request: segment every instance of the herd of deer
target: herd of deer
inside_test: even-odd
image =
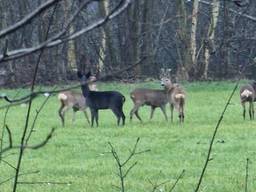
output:
[[[125,123],[125,116],[123,112],[123,105],[125,101],[125,97],[120,93],[116,91],[98,91],[96,84],[96,77],[89,72],[86,74],[84,74],[79,71],[78,76],[81,82],[82,94],[72,91],[68,91],[60,92],[58,96],[59,101],[61,102],[61,106],[59,110],[59,115],[61,119],[63,127],[65,124],[64,115],[67,110],[73,108],[73,114],[72,123],[75,119],[75,113],[78,111],[83,111],[88,122],[93,128],[95,120],[98,127],[98,110],[105,109],[111,109],[117,118],[117,124],[119,125],[122,118],[122,125],[126,124]],[[134,104],[134,106],[130,113],[130,119],[131,121],[134,114],[141,122],[142,120],[138,112],[140,107],[144,105],[151,106],[151,111],[150,120],[153,116],[154,110],[159,107],[162,111],[167,121],[167,117],[165,107],[168,102],[170,104],[171,112],[171,119],[173,122],[173,110],[176,109],[179,114],[180,123],[184,122],[185,91],[179,84],[175,84],[171,82],[170,77],[169,70],[161,69],[161,84],[164,88],[159,90],[155,89],[151,89],[139,88],[134,90],[129,94]],[[88,117],[86,110],[89,107],[91,114],[91,123]]]
[[[78,111],[83,111],[88,122],[93,128],[95,120],[98,127],[98,111],[102,109],[111,109],[117,118],[117,123],[119,126],[121,118],[123,126],[125,123],[125,116],[123,112],[123,105],[125,101],[125,97],[120,92],[114,91],[98,91],[96,84],[96,77],[89,72],[85,75],[79,71],[78,76],[81,82],[82,94],[72,91],[59,92],[58,98],[61,103],[61,106],[59,110],[59,114],[63,127],[65,123],[64,115],[67,110],[71,108],[73,109],[73,114],[72,123],[75,119],[75,113]],[[184,110],[186,94],[182,86],[176,83],[172,83],[170,76],[170,69],[161,69],[161,76],[160,74],[162,89],[157,89],[137,88],[130,93],[130,96],[134,104],[134,106],[130,112],[130,120],[132,120],[134,114],[142,123],[142,120],[138,112],[140,107],[146,105],[151,107],[150,119],[152,119],[155,109],[159,107],[163,113],[166,121],[167,121],[166,109],[166,104],[169,103],[171,111],[171,120],[173,123],[173,112],[175,108],[178,113],[180,123],[184,123]],[[240,90],[240,98],[243,109],[243,118],[245,119],[246,110],[245,103],[249,101],[249,115],[250,119],[254,119],[254,109],[253,102],[256,101],[256,82],[255,82],[242,86]],[[91,122],[89,119],[86,110],[89,107],[91,114]]]

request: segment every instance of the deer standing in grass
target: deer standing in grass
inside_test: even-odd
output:
[[[246,102],[249,102],[249,114],[250,120],[254,119],[254,103],[252,102],[256,101],[256,81],[253,81],[252,83],[245,85],[240,88],[240,98],[241,104],[243,108],[243,118],[245,119],[246,112],[246,108],[245,106]]]
[[[63,91],[58,94],[58,99],[61,103],[58,113],[61,119],[62,125],[63,126],[65,126],[65,121],[64,116],[67,111],[72,108],[73,110],[72,124],[75,120],[75,113],[78,111],[83,111],[88,123],[90,124],[90,123],[87,112],[86,111],[87,107],[86,98],[82,95],[84,94],[73,91]],[[88,83],[89,89],[93,91],[97,91],[98,90],[96,84],[96,78],[95,76],[91,76]]]
[[[78,71],[77,75],[81,81],[81,87],[83,94],[83,95],[86,99],[87,106],[90,108],[91,114],[91,126],[93,127],[94,123],[94,119],[95,120],[98,127],[98,110],[107,109],[111,109],[117,118],[117,123],[119,126],[120,122],[121,117],[123,126],[125,123],[125,116],[123,112],[123,105],[125,101],[125,97],[120,93],[116,91],[100,91],[102,92],[95,91],[91,91],[88,86],[88,81],[91,76],[91,74],[89,71],[86,75]]]
[[[166,120],[167,122],[167,117],[165,107],[168,101],[167,97],[166,92],[165,90],[149,89],[142,88],[138,88],[136,89],[130,93],[130,96],[134,104],[134,106],[132,110],[130,112],[130,120],[132,120],[133,116],[134,113],[138,119],[142,122],[142,120],[138,112],[140,107],[146,105],[151,106],[151,110],[150,119],[152,119],[153,115],[154,112],[157,107],[159,107],[163,113]]]
[[[179,115],[179,119],[180,123],[184,122],[184,115],[185,99],[186,95],[184,90],[180,85],[176,83],[172,83],[171,78],[169,73],[168,75],[168,71],[165,71],[164,75],[161,79],[161,85],[164,86],[167,93],[167,95],[171,110],[171,120],[173,123],[173,112],[174,108],[178,111]],[[170,69],[169,72],[170,74]]]
[[[152,120],[155,109],[159,107],[164,115],[166,122],[168,119],[166,113],[166,105],[168,102],[168,97],[166,89],[151,89],[141,88],[137,88],[130,93],[130,96],[134,104],[134,106],[132,110],[130,112],[130,120],[132,120],[133,116],[134,113],[138,119],[142,122],[142,120],[138,113],[140,107],[146,105],[150,106],[151,107],[150,120],[151,118]],[[165,72],[164,69],[161,69],[160,78],[162,77],[164,72]]]

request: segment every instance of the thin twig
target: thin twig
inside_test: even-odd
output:
[[[12,148],[13,144],[12,138],[12,134],[8,126],[9,125],[5,125],[6,130],[7,130],[9,141],[9,147]]]
[[[28,149],[37,149],[42,147],[46,145],[52,137],[55,130],[55,128],[52,128],[51,132],[49,133],[43,141],[37,144],[33,145],[15,145],[11,147],[8,146],[8,147],[2,149],[2,151],[0,152],[0,156],[1,155],[7,152],[8,151],[15,149],[23,149],[21,150]]]
[[[20,144],[18,160],[17,164],[16,169],[13,187],[13,192],[16,192],[18,183],[20,168],[24,152],[25,148],[24,148],[26,136],[29,124],[30,115],[31,113],[31,109],[33,100],[34,99],[30,98],[28,106],[26,118],[25,125],[21,139]],[[37,76],[40,62],[43,54],[44,49],[41,49],[41,51],[38,57],[34,71],[34,73],[30,91],[33,93],[35,86]],[[52,25],[53,20],[53,16],[54,16],[57,9],[58,4],[55,4],[54,8],[51,15],[49,19],[49,23],[47,28],[45,36],[45,40],[49,39],[48,38],[49,32]],[[46,140],[39,144],[35,146],[34,145],[35,149],[39,148],[45,145],[51,137],[54,130],[54,128],[51,133],[47,136]]]
[[[16,106],[16,104],[14,103],[20,104],[24,102],[28,102],[31,98],[33,99],[40,95],[47,93],[51,95],[57,94],[57,93],[74,89],[81,87],[81,84],[77,85],[71,86],[70,87],[56,90],[48,90],[33,92],[27,95],[23,96],[20,98],[16,99],[12,99],[7,96],[5,96],[1,97],[7,101],[8,102],[12,104],[8,105],[5,105],[0,107],[0,110],[6,108],[10,106]],[[116,75],[120,75],[120,74],[129,70],[140,64],[142,61],[146,59],[146,57],[143,57],[134,64],[130,65],[127,67],[119,70],[115,72],[113,72],[109,74],[107,74],[97,79],[96,81],[99,81],[103,79],[108,79],[106,78],[111,77]]]
[[[47,96],[46,98],[41,105],[37,111],[36,109],[36,114],[33,120],[30,130],[26,139],[25,144],[27,145],[28,142],[31,136],[34,131],[35,125],[40,113],[43,109],[46,104],[50,98],[51,95]],[[57,89],[55,88],[57,87],[53,88],[53,90]]]
[[[39,185],[37,184],[42,185],[42,184],[53,185],[70,185],[73,183],[69,182],[59,182],[45,181],[41,181],[31,182],[23,181],[19,181],[18,184],[34,185]]]
[[[249,158],[247,158],[246,161],[246,169],[245,182],[245,192],[249,191],[248,190],[248,184],[249,170]]]
[[[211,158],[210,158],[214,142],[215,138],[221,123],[223,119],[227,109],[234,94],[238,87],[242,77],[242,75],[244,71],[247,66],[248,65],[244,65],[239,73],[240,74],[238,79],[227,101],[222,112],[214,130],[213,134],[211,138],[210,144],[208,150],[207,156],[205,162],[200,176],[196,187],[195,192],[198,192],[204,176],[206,170],[209,162],[210,162]]]
[[[3,122],[2,132],[1,136],[0,147],[0,152],[1,152],[3,148],[4,134],[5,131],[3,130],[7,129],[8,132],[9,127],[7,125],[7,118],[10,108],[10,106],[7,106],[5,112]],[[11,139],[10,141],[10,139],[12,136],[10,133],[10,129],[9,131],[9,146],[10,144],[12,141]],[[17,91],[14,97],[18,96],[21,91],[21,89],[18,91]],[[0,163],[2,158],[1,154],[0,153]]]
[[[143,153],[141,152],[143,151],[137,152],[136,153],[137,146],[140,139],[141,138],[137,138],[136,142],[133,148],[130,152],[130,153],[126,159],[123,163],[120,160],[120,158],[112,144],[109,141],[108,143],[111,149],[111,152],[116,162],[118,168],[118,172],[117,174],[120,180],[120,187],[118,187],[121,192],[125,192],[125,179],[129,173],[137,164],[137,162],[134,163],[126,169],[126,172],[124,169],[125,166],[135,155]],[[142,152],[147,152],[150,150],[146,150]]]
[[[8,56],[4,57],[1,53],[0,56],[0,63],[6,61],[15,59],[20,58],[25,56],[36,52],[46,48],[50,48],[64,43],[68,41],[73,40],[81,36],[82,35],[102,26],[108,22],[108,21],[113,19],[119,15],[125,10],[127,9],[132,2],[132,0],[122,0],[122,6],[118,6],[111,11],[110,14],[103,18],[99,19],[92,23],[88,26],[72,34],[68,37],[64,39],[63,40],[62,35],[66,33],[66,31],[62,31],[53,37],[34,47],[21,49],[8,52],[7,51]],[[90,3],[94,1],[100,1],[98,0],[91,0]]]
[[[181,173],[176,180],[172,187],[169,191],[170,192],[172,192],[181,178],[182,178],[185,172],[184,168]]]
[[[13,166],[13,165],[6,161],[2,159],[1,162],[5,163],[6,164],[10,167],[14,169],[15,171],[16,169],[17,168]]]
[[[5,179],[5,180],[0,182],[0,186],[1,185],[8,182],[9,181],[15,178],[17,176],[15,175],[7,179]],[[33,174],[37,174],[40,172],[38,171],[32,171],[34,172],[23,173],[19,173],[19,176],[21,176]]]

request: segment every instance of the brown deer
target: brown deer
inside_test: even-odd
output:
[[[166,121],[168,120],[167,118],[166,111],[165,107],[168,102],[168,100],[167,93],[165,89],[153,89],[137,88],[130,93],[130,96],[134,104],[134,106],[132,110],[130,112],[130,119],[131,121],[134,113],[138,119],[142,122],[142,120],[138,113],[139,108],[142,106],[146,105],[151,106],[151,110],[150,119],[154,118],[153,117],[154,112],[157,107],[159,107],[163,113]],[[161,69],[160,78],[164,75],[165,71],[164,69]]]
[[[167,97],[166,92],[165,90],[147,89],[143,88],[138,88],[136,89],[130,93],[130,96],[134,104],[134,106],[132,110],[130,112],[130,119],[131,121],[134,113],[138,119],[142,122],[142,120],[138,113],[139,108],[142,106],[146,105],[151,106],[151,110],[150,119],[152,119],[153,115],[154,112],[157,107],[161,107],[160,108],[163,113],[166,120],[167,122],[167,117],[165,107],[168,101]]]
[[[65,120],[64,118],[65,112],[71,108],[73,109],[73,113],[72,122],[73,124],[75,120],[75,113],[78,111],[83,111],[86,118],[89,124],[91,124],[90,123],[87,112],[86,113],[87,106],[86,101],[86,97],[85,99],[83,95],[84,94],[73,91],[63,91],[58,94],[58,99],[61,103],[61,105],[58,112],[61,119],[62,125],[63,127],[65,124]],[[95,76],[91,76],[90,78],[90,82],[88,85],[90,90],[97,91],[96,78]]]
[[[253,81],[252,83],[245,85],[243,85],[240,89],[240,98],[241,104],[243,108],[243,117],[245,120],[246,108],[245,106],[246,102],[249,102],[249,114],[250,120],[254,119],[254,103],[252,102],[256,101],[256,81]]]
[[[165,71],[164,75],[161,79],[161,85],[164,86],[167,93],[168,100],[170,105],[171,113],[171,120],[173,123],[173,112],[174,108],[178,111],[179,115],[179,119],[180,123],[184,122],[184,115],[185,99],[186,95],[184,90],[180,85],[176,83],[172,83],[171,79],[170,78],[170,74],[168,76],[168,72]],[[170,70],[168,71],[170,72]]]

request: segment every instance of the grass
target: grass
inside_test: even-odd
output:
[[[122,159],[126,157],[136,141],[137,137],[141,137],[138,150],[150,149],[150,152],[135,156],[131,163],[138,161],[138,165],[131,171],[125,181],[126,191],[135,192],[152,191],[152,186],[149,181],[150,179],[153,183],[170,182],[160,187],[164,192],[171,187],[182,170],[186,170],[185,175],[173,191],[182,192],[194,191],[196,185],[204,163],[209,144],[210,138],[220,114],[229,95],[234,86],[234,82],[206,82],[184,83],[187,93],[185,120],[184,126],[179,125],[176,112],[174,123],[164,121],[164,117],[160,110],[156,110],[153,120],[149,121],[149,107],[140,108],[140,114],[145,123],[141,123],[135,118],[131,123],[128,116],[132,103],[129,97],[129,92],[136,87],[146,87],[159,88],[158,82],[139,84],[122,84],[116,83],[99,85],[100,90],[118,90],[126,96],[124,110],[127,117],[126,126],[117,128],[115,116],[107,110],[99,112],[99,128],[90,128],[82,113],[77,113],[77,118],[75,124],[71,123],[71,111],[66,116],[67,124],[65,128],[62,127],[57,113],[59,106],[56,96],[51,98],[40,115],[36,127],[36,131],[32,136],[30,144],[36,143],[43,140],[52,127],[57,127],[54,136],[46,146],[38,150],[26,150],[22,165],[22,173],[40,170],[39,174],[29,174],[20,177],[20,181],[35,181],[70,182],[72,185],[55,185],[51,184],[29,185],[18,185],[18,192],[42,192],[46,191],[63,192],[93,192],[106,192],[119,191],[113,186],[118,186],[117,168],[113,157],[108,153],[110,149],[107,143],[110,141],[114,146]],[[256,136],[255,121],[243,120],[241,108],[237,91],[227,111],[216,138],[212,155],[213,160],[209,164],[200,191],[215,192],[239,192],[244,190],[246,158],[250,158],[248,187],[250,191],[256,188],[255,180],[256,174],[255,154]],[[12,108],[8,114],[7,121],[14,135],[14,142],[18,144],[24,125],[26,107],[17,106]],[[0,182],[14,175],[14,170],[1,161],[0,166]],[[14,150],[14,154],[4,159],[12,164],[16,165],[18,151]],[[0,192],[11,191],[12,181],[0,185]],[[40,97],[34,101],[33,112],[37,109],[45,98]],[[16,90],[2,90],[10,95],[15,95]],[[1,111],[0,119],[3,123],[4,110]],[[27,90],[21,90],[21,95],[26,94]],[[1,105],[6,104],[2,100]],[[170,113],[168,108],[168,117]]]

